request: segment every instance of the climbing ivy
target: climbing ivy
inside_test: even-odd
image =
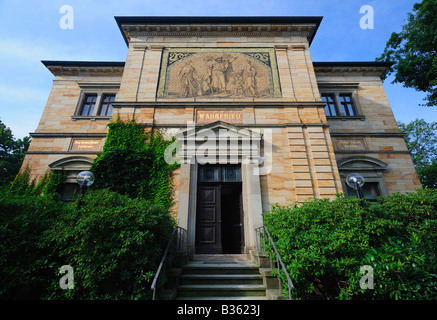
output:
[[[109,130],[102,152],[94,162],[92,166],[91,170],[95,175],[95,183],[94,188],[101,189],[106,188],[133,198],[141,197],[166,207],[170,207],[172,203],[172,193],[173,185],[171,177],[172,171],[177,168],[177,164],[170,165],[165,162],[164,157],[164,152],[167,147],[173,141],[166,141],[159,131],[145,132],[144,126],[133,121],[122,121],[118,119],[108,124]]]

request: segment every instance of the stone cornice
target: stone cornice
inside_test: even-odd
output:
[[[95,61],[50,61],[44,60],[40,62],[42,62],[50,71],[53,75],[75,75],[81,73],[86,73],[101,74],[115,76],[122,76],[125,64],[124,62]]]
[[[367,61],[349,62],[345,62],[313,62],[313,66],[316,73],[321,73],[326,72],[330,73],[337,72],[371,72],[375,73],[379,75],[381,74],[391,66],[394,64],[391,62],[383,62]]]
[[[305,36],[310,44],[323,18],[320,17],[115,17],[119,27],[127,44],[134,38],[141,37],[154,37],[158,36],[177,37],[280,37]]]
[[[325,102],[312,101],[308,102],[304,101],[300,102],[288,101],[208,101],[197,100],[193,101],[155,101],[133,102],[125,101],[113,102],[112,105],[115,108],[185,108],[189,107],[196,108],[264,108],[272,107],[270,108],[293,107],[313,107],[324,108],[326,104]]]

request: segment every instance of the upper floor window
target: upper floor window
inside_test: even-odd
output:
[[[93,115],[93,112],[96,104],[97,98],[97,94],[86,94],[83,102],[83,106],[82,106],[80,115],[85,116],[89,116]]]
[[[101,101],[100,111],[99,115],[102,116],[111,116],[113,111],[112,102],[114,102],[115,98],[115,94],[104,94]]]
[[[344,116],[349,117],[357,115],[355,109],[352,94],[348,93],[347,94],[339,93],[323,93],[321,94],[323,102],[326,102],[325,111],[326,116]]]
[[[340,119],[344,120],[348,119],[358,119],[363,120],[366,118],[360,112],[360,108],[357,97],[356,90],[358,83],[318,83],[321,93],[322,101],[326,103],[325,108],[325,115],[331,119]]]
[[[342,111],[345,116],[352,116],[356,115],[356,113],[354,109],[353,99],[352,98],[352,94],[339,94],[339,100],[341,105],[341,109]]]
[[[325,103],[326,101],[325,112],[326,116],[336,116],[337,114],[337,109],[335,101],[335,95],[333,94],[322,94],[322,99]]]
[[[121,84],[117,83],[102,82],[100,83],[77,83],[82,90],[77,105],[76,110],[72,118],[74,120],[88,119],[89,120],[97,120],[99,119],[108,120],[112,117],[113,109],[113,104],[115,101],[117,92]]]

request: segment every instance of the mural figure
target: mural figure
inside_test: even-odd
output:
[[[233,71],[232,66],[232,62],[238,58],[236,57],[219,57],[214,59],[214,61],[207,61],[207,65],[209,66],[210,70],[210,74],[209,74],[211,86],[210,87],[212,94],[217,93],[222,94],[226,92],[226,88],[228,80]]]
[[[245,96],[257,97],[258,95],[257,89],[256,80],[257,71],[252,61],[249,60],[247,64],[247,69],[243,71],[245,72],[244,90]]]
[[[198,84],[195,78],[196,77],[198,77],[197,73],[193,66],[192,65],[192,61],[188,61],[186,65],[180,70],[178,74],[181,79],[182,85],[181,97],[193,97],[197,95],[198,89]]]

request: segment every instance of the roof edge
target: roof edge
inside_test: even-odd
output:
[[[41,63],[45,65],[47,68],[56,66],[63,67],[123,67],[125,66],[125,62],[117,61],[70,61],[48,60],[42,60]]]
[[[395,62],[391,62],[369,61],[342,61],[340,62],[313,62],[313,66],[316,67],[378,67],[387,68],[391,67],[394,63]]]
[[[155,25],[165,25],[165,26],[182,24],[193,25],[197,24],[200,25],[204,24],[207,25],[231,25],[229,24],[236,25],[266,25],[305,24],[314,24],[315,26],[314,31],[309,40],[310,46],[323,18],[322,16],[115,16],[114,19],[115,19],[127,46],[129,42],[123,29],[123,26],[135,26],[148,24]]]

